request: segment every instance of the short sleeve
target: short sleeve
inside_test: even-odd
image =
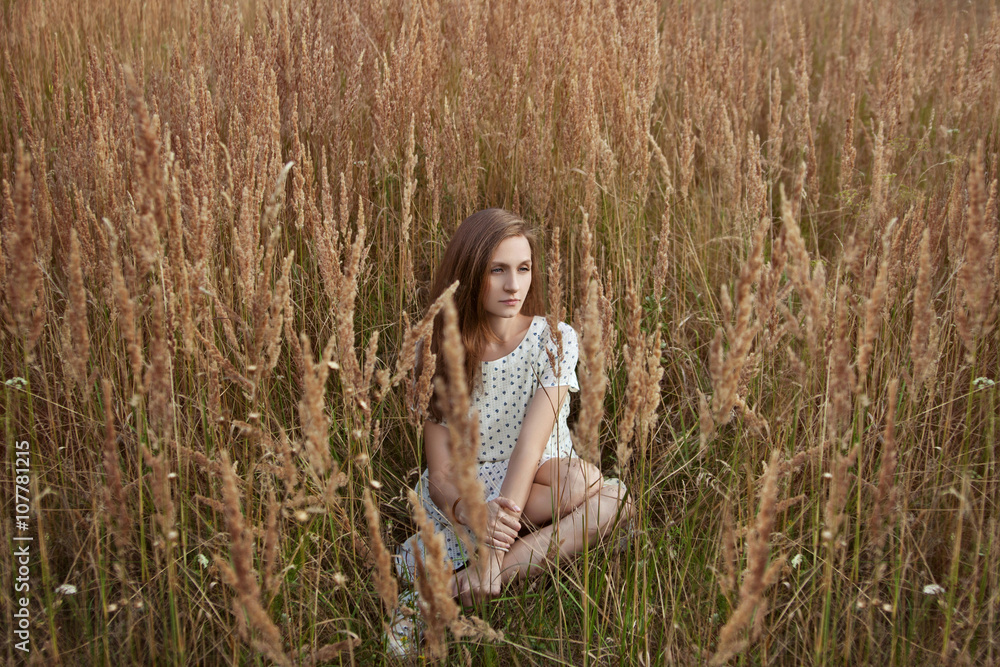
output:
[[[565,323],[559,322],[558,327],[562,339],[561,344],[562,352],[560,357],[558,343],[554,340],[548,327],[546,325],[536,364],[538,371],[539,386],[544,387],[569,386],[570,391],[579,391],[579,385],[576,372],[576,368],[579,356],[579,346],[577,333],[572,327]]]

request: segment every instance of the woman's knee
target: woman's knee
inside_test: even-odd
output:
[[[572,510],[600,491],[603,483],[603,476],[597,467],[582,459],[574,458],[567,461],[564,482],[568,493],[565,495],[564,510]]]
[[[632,500],[627,496],[620,496],[618,496],[618,503],[619,513],[623,521],[624,520],[629,520],[636,514]]]

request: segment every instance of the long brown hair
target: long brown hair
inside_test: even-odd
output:
[[[480,366],[486,342],[498,340],[489,325],[483,302],[487,274],[491,260],[499,245],[507,238],[522,236],[527,239],[531,252],[531,282],[520,313],[531,316],[544,315],[542,275],[538,268],[536,238],[528,224],[519,217],[503,209],[492,208],[476,212],[462,222],[448,244],[435,276],[430,296],[431,303],[456,279],[460,282],[454,296],[462,342],[465,348],[465,367],[468,387],[474,392],[481,383]],[[436,317],[432,340],[432,352],[438,355],[435,376],[444,376],[443,359],[440,351],[442,342],[443,314]],[[430,413],[434,419],[440,420],[443,415],[436,396],[431,400]]]

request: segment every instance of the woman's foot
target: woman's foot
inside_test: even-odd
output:
[[[398,598],[397,605],[384,639],[386,651],[390,654],[400,658],[413,656],[417,654],[422,640],[422,625],[417,614],[417,604],[418,596],[416,590],[408,590],[401,593]]]

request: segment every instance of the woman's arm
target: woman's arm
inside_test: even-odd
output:
[[[427,420],[424,425],[424,441],[429,477],[429,494],[434,503],[448,515],[459,494],[454,482],[453,469],[449,445],[449,428]],[[452,521],[456,521],[456,517],[448,516]]]
[[[450,435],[447,427],[427,420],[424,429],[424,439],[429,477],[429,494],[432,500],[453,523],[467,525],[467,518],[464,511],[467,507],[454,481],[454,471],[450,448]],[[506,550],[513,544],[521,527],[516,514],[512,511],[504,512],[495,500],[487,505],[489,531],[486,540],[488,545]]]
[[[508,465],[508,470],[501,488],[501,495],[511,501],[519,508],[523,508],[529,495],[541,456],[550,438],[560,409],[569,391],[567,386],[540,388],[535,394],[527,409],[520,432]],[[519,519],[520,512],[515,513]]]

